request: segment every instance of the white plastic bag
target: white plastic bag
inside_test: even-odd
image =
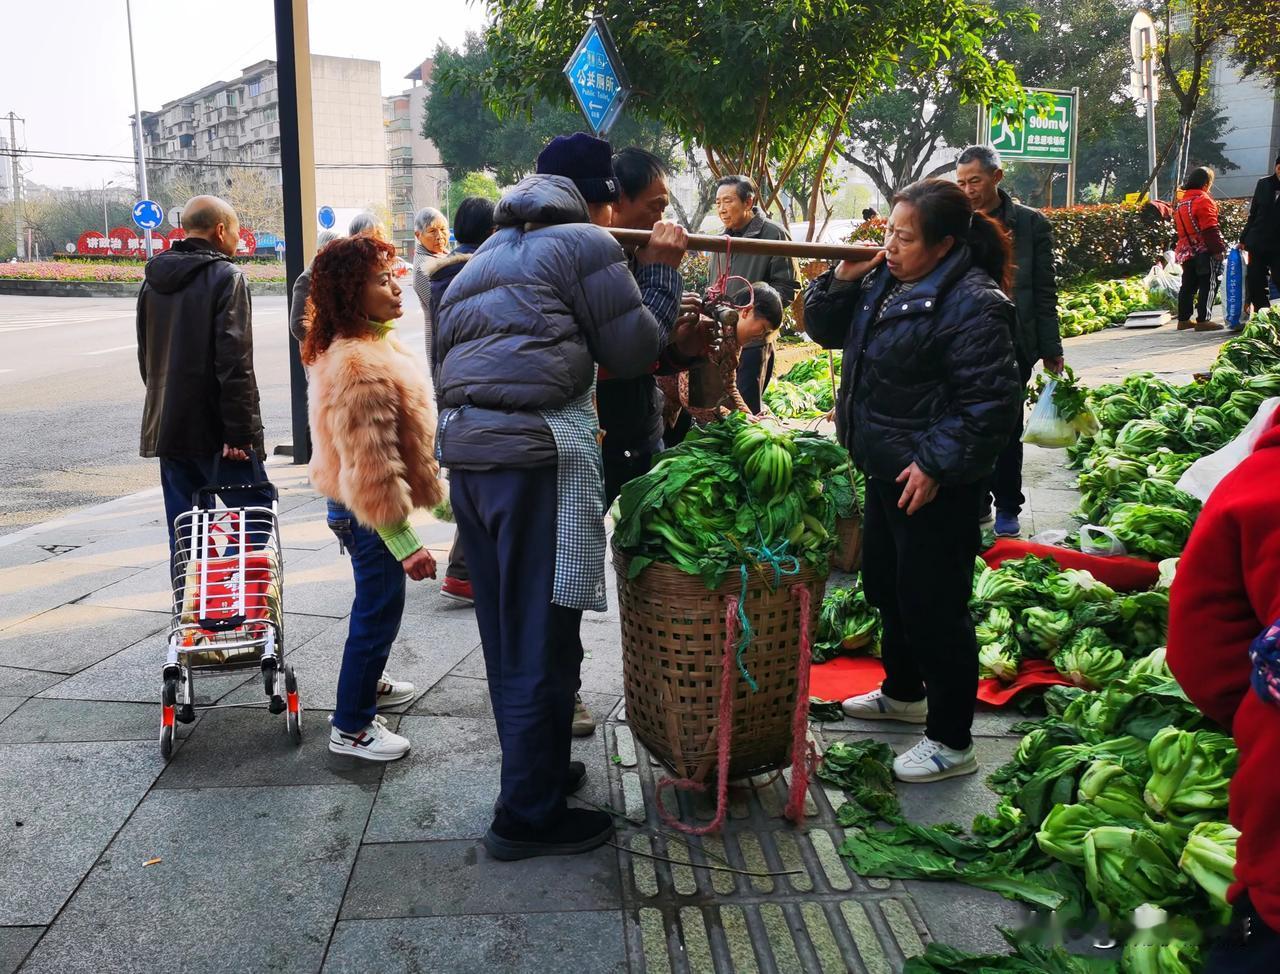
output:
[[[1054,401],[1054,392],[1057,387],[1057,381],[1050,378],[1045,384],[1040,396],[1033,408],[1025,430],[1022,436],[1022,442],[1048,448],[1064,448],[1070,446],[1076,441],[1078,434],[1072,424],[1063,419]]]
[[[1181,284],[1180,267],[1175,263],[1170,262],[1163,265],[1159,264],[1153,265],[1144,280],[1144,284],[1152,295],[1159,298],[1167,304],[1176,302]]]
[[[1111,528],[1094,525],[1084,525],[1079,529],[1080,549],[1084,554],[1106,557],[1126,555],[1127,550],[1124,544]]]
[[[1212,491],[1225,476],[1251,454],[1258,439],[1269,426],[1280,404],[1280,397],[1272,397],[1260,404],[1254,416],[1237,437],[1217,451],[1194,462],[1184,473],[1176,485],[1179,489],[1203,501],[1207,500]]]

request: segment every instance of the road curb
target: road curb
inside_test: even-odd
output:
[[[61,281],[6,278],[0,277],[0,295],[40,297],[136,297],[141,286],[141,281]],[[257,296],[281,296],[285,294],[285,284],[281,282],[256,282],[250,281],[250,293]]]

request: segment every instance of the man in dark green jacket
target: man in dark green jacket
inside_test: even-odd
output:
[[[1012,236],[1016,272],[1013,299],[1017,309],[1016,356],[1024,385],[1028,382],[1037,361],[1041,361],[1046,371],[1059,374],[1065,365],[1059,328],[1052,230],[1042,212],[1016,202],[999,184],[1003,178],[998,152],[987,146],[970,146],[957,158],[957,181],[969,199],[974,210],[984,212],[1002,222]],[[1022,492],[1022,447],[1020,430],[1001,454],[990,485],[996,511],[995,534],[1015,538],[1020,532],[1019,516],[1025,498]],[[991,507],[989,498],[980,514],[984,521],[989,515]]]
[[[781,226],[766,219],[758,206],[758,192],[754,181],[742,174],[720,178],[716,187],[716,210],[724,225],[723,233],[734,238],[775,240],[789,240],[790,236]],[[734,280],[725,291],[730,299],[741,304],[747,300],[748,282],[762,281],[771,285],[780,296],[784,309],[791,304],[800,287],[798,269],[794,259],[788,257],[730,253],[729,275],[746,280]],[[742,349],[737,376],[739,390],[748,407],[755,413],[761,412],[761,397],[772,377],[774,354],[773,337],[776,332],[771,336],[749,344]],[[725,269],[725,255],[712,254],[709,266],[709,281],[714,285]]]

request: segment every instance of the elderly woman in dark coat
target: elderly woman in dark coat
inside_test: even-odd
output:
[[[977,771],[970,733],[978,678],[978,649],[968,606],[980,532],[974,515],[985,481],[1020,419],[1022,388],[1013,353],[1014,306],[1003,291],[1011,272],[1008,233],[983,213],[974,213],[959,186],[944,180],[921,180],[895,196],[883,253],[864,263],[844,262],[813,282],[806,297],[805,318],[807,333],[825,347],[845,349],[836,418],[843,442],[867,477],[863,577],[867,597],[883,615],[883,688],[844,701],[845,713],[862,719],[887,719],[925,725],[925,738],[894,761],[895,774],[904,781],[929,781]]]

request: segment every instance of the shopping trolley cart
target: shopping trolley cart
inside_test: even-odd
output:
[[[166,761],[172,756],[175,722],[191,723],[195,717],[195,675],[259,669],[267,702],[209,705],[215,707],[266,707],[273,714],[285,713],[287,730],[295,746],[301,742],[301,708],[294,668],[284,663],[284,634],[282,596],[283,562],[275,488],[268,481],[261,460],[254,460],[255,484],[218,484],[218,464],[215,460],[213,482],[193,495],[193,508],[175,518],[175,552],[172,566],[173,602],[167,657],[163,670],[161,752]],[[269,488],[270,506],[216,507],[216,494],[252,488]]]

